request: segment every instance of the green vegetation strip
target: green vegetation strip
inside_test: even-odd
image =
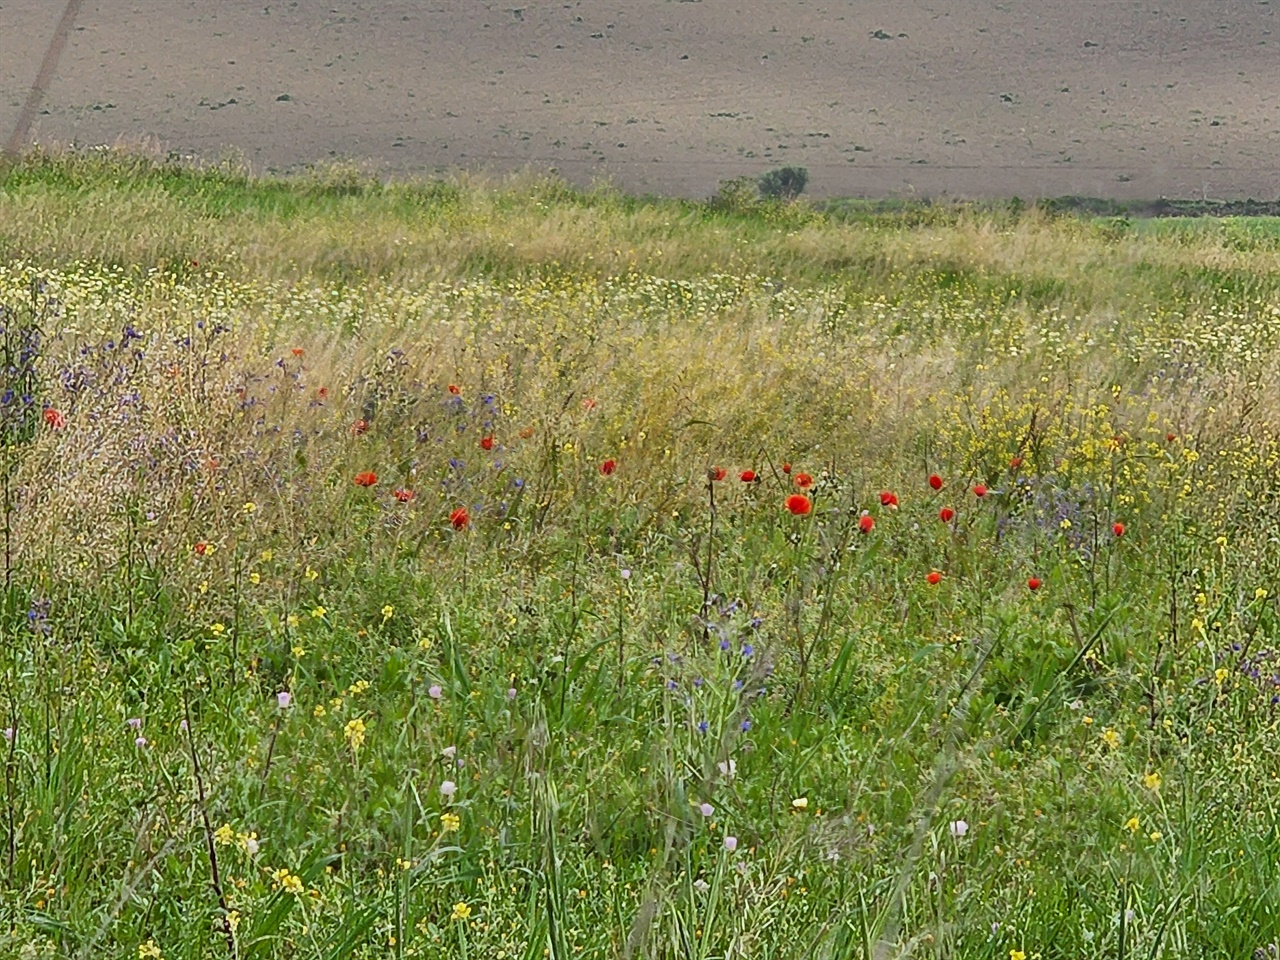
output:
[[[29,157],[0,178],[0,409],[4,584],[0,599],[0,954],[27,957],[960,957],[964,958],[1270,956],[1280,940],[1280,841],[1276,821],[1280,527],[1276,366],[1280,316],[1275,228],[1266,220],[1132,222],[1011,208],[820,209],[797,202],[685,203],[576,192],[549,180],[378,185],[343,169],[275,182],[112,157]]]

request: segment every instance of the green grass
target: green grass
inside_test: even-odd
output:
[[[672,957],[866,958],[1249,957],[1280,942],[1280,837],[1276,827],[1279,526],[1275,382],[1280,306],[1269,222],[1129,223],[1017,210],[834,210],[765,205],[740,209],[572,191],[552,181],[377,185],[341,169],[286,182],[75,155],[26,159],[0,177],[0,339],[4,585],[0,601],[0,956],[133,958]]]

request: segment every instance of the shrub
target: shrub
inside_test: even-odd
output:
[[[760,198],[760,188],[757,179],[749,176],[743,176],[720,181],[717,192],[710,200],[710,205],[715,209],[729,211],[739,211],[748,210],[758,205]]]
[[[794,200],[805,190],[808,180],[808,172],[806,168],[788,166],[769,171],[761,176],[758,181],[758,188],[761,195],[771,199]]]

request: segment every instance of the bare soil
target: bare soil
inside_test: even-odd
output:
[[[32,130],[32,140],[87,145],[125,141],[215,160],[232,148],[264,172],[335,158],[358,159],[385,173],[553,168],[580,185],[607,179],[630,191],[705,197],[721,179],[790,164],[808,167],[813,196],[1039,197],[1072,194],[1119,198],[1177,197],[1274,200],[1280,197],[1280,0],[1059,0],[848,0],[255,0],[85,0]],[[65,4],[63,0],[0,0],[0,141],[11,131]]]

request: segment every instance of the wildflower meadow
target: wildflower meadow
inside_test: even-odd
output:
[[[0,664],[0,955],[24,958],[861,958],[1275,957],[1280,950],[1280,473],[1280,225],[1264,219],[1134,222],[1004,208],[646,201],[535,178],[382,185],[341,169],[276,181],[114,157],[32,155],[0,175],[0,490],[4,505]]]

